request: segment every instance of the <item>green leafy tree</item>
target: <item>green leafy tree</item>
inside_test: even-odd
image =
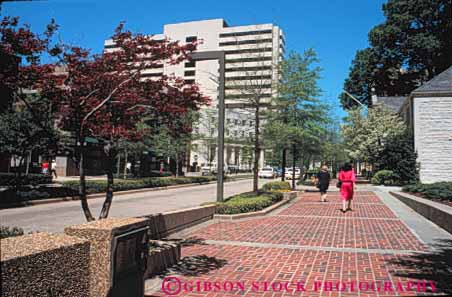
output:
[[[386,20],[372,29],[369,34],[370,47],[357,52],[350,69],[349,77],[345,80],[344,88],[364,104],[371,105],[371,87],[375,88],[378,94],[387,96],[408,94],[421,83],[429,80],[452,65],[452,1],[448,0],[390,0],[382,6]],[[349,108],[356,105],[347,95],[341,94],[340,98],[343,106]]]
[[[266,140],[266,146],[270,148],[276,153],[281,152],[281,165],[283,169],[283,181],[287,162],[288,152],[290,152],[292,166],[295,167],[295,163],[299,161],[303,164],[305,159],[313,154],[315,150],[318,150],[319,139],[322,129],[321,123],[326,120],[325,105],[318,100],[321,91],[318,85],[321,69],[315,65],[319,62],[316,52],[312,49],[308,49],[301,55],[294,52],[290,53],[286,60],[283,61],[280,68],[281,78],[279,86],[279,95],[275,103],[276,108],[269,115],[269,119],[265,128]]]
[[[342,127],[342,131],[349,155],[354,159],[368,162],[374,165],[376,170],[391,170],[397,174],[405,182],[413,182],[416,178],[416,155],[411,137],[405,124],[399,116],[382,106],[376,106],[368,111],[367,117],[360,109],[354,109],[349,111],[349,115],[346,119],[346,124]]]
[[[0,152],[10,156],[14,156],[14,160],[18,159],[16,166],[20,169],[15,173],[20,175],[24,171],[27,176],[29,169],[30,156],[33,151],[45,156],[54,155],[58,148],[57,144],[59,136],[53,125],[51,118],[51,106],[48,101],[38,96],[28,96],[27,101],[30,107],[32,106],[34,113],[24,106],[17,106],[13,108],[7,113],[0,114]]]

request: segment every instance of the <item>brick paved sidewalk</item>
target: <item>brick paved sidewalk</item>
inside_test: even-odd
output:
[[[437,286],[436,293],[452,293],[450,267],[443,257],[449,257],[450,253],[434,253],[374,192],[362,191],[355,196],[353,211],[342,214],[339,193],[331,193],[326,203],[319,202],[319,193],[306,193],[288,207],[269,216],[234,222],[217,222],[204,227],[189,235],[197,244],[183,247],[183,259],[180,265],[165,275],[177,275],[180,282],[188,284],[177,296],[431,296],[431,280]],[[146,296],[168,296],[163,291],[157,291]],[[167,292],[174,292],[178,284],[170,284]]]

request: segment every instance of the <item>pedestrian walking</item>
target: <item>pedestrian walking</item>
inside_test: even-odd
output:
[[[51,168],[51,175],[54,175],[56,179],[57,177],[58,179],[57,170],[56,172],[57,164],[57,163],[55,159],[53,161],[52,159]]]
[[[330,176],[327,165],[323,165],[320,171],[317,175],[317,186],[320,192],[320,201],[323,202],[327,202],[326,197],[327,199],[327,190],[328,190],[331,177]]]
[[[351,204],[353,199],[354,193],[356,186],[356,179],[352,164],[351,163],[347,163],[341,168],[338,179],[338,187],[340,187],[340,191],[342,202],[342,207],[341,211],[344,213],[349,210],[352,211]]]
[[[47,175],[49,174],[49,162],[47,161],[43,161],[45,162],[42,162],[41,166],[41,170],[42,174]]]

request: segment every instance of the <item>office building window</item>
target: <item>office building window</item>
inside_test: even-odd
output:
[[[191,62],[186,62],[185,65],[185,67],[188,67],[186,68],[191,67],[195,67],[196,63],[195,61],[189,61]]]
[[[186,38],[186,42],[193,42],[197,41],[197,36],[187,36]]]
[[[195,76],[195,71],[193,70],[189,70],[191,71],[186,71],[184,72],[184,76]]]

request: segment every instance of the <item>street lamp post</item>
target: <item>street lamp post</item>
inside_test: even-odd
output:
[[[224,186],[224,133],[225,111],[225,55],[224,51],[205,51],[203,52],[196,52],[191,54],[191,60],[195,61],[206,60],[218,60],[219,64],[219,71],[218,90],[219,94],[218,99],[218,133],[217,144],[218,148],[217,163],[217,202],[223,202]]]
[[[356,102],[363,107],[367,109],[367,106],[366,106],[357,99],[355,97],[345,90],[343,90],[344,93]]]

